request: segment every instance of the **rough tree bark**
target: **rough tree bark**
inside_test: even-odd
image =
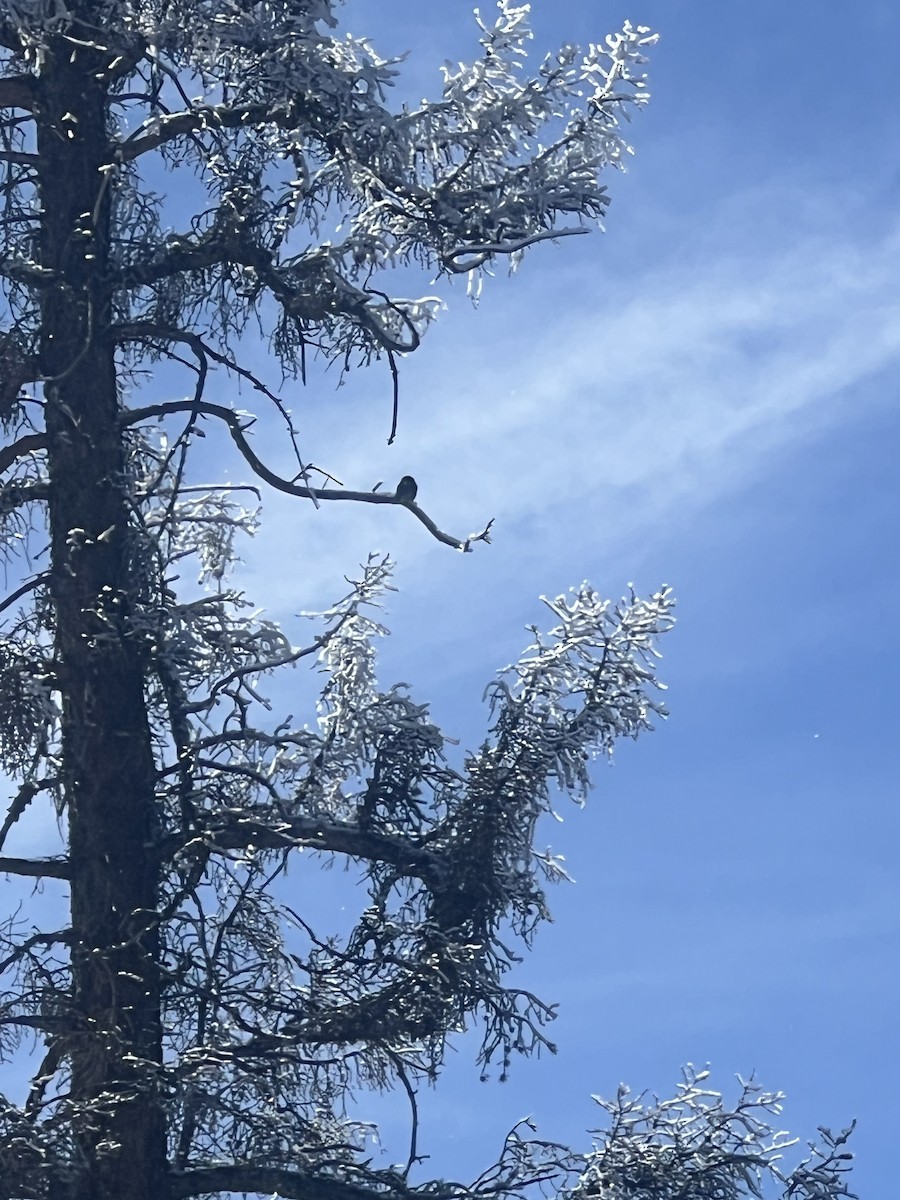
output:
[[[35,115],[41,211],[41,264],[53,276],[42,294],[40,357],[44,382],[52,595],[55,612],[57,668],[63,704],[61,729],[70,854],[73,1008],[67,1040],[73,1100],[99,1100],[76,1134],[77,1153],[86,1165],[73,1200],[119,1200],[127,1178],[129,1200],[163,1200],[167,1194],[165,1124],[150,1065],[162,1062],[157,923],[158,859],[147,852],[154,835],[156,775],[144,691],[146,654],[130,623],[134,601],[124,447],[117,421],[119,406],[113,341],[108,337],[111,297],[107,282],[110,230],[106,88],[94,78],[104,64],[96,53],[61,41],[47,49]]]

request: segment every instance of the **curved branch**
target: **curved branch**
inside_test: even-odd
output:
[[[12,444],[0,448],[0,472],[5,471],[20,458],[46,448],[46,435],[39,433],[25,435]]]
[[[254,372],[242,366],[231,357],[216,350],[195,333],[149,321],[136,321],[112,325],[110,331],[117,342],[121,340],[133,340],[147,342],[180,342],[189,346],[199,361],[208,358],[250,383],[254,389],[264,395],[275,404],[284,416],[284,411],[278,396]],[[201,399],[203,392],[199,387],[196,392],[197,399]]]
[[[437,540],[455,549],[465,552],[471,551],[473,543],[479,541],[490,542],[490,531],[493,520],[481,531],[460,540],[442,531],[430,517],[412,500],[398,498],[395,493],[361,492],[339,489],[315,489],[284,479],[268,468],[257,456],[247,441],[239,415],[233,410],[207,401],[185,400],[161,403],[123,414],[121,422],[123,428],[151,418],[186,412],[196,412],[217,418],[225,423],[233,440],[247,463],[257,475],[275,489],[290,495],[311,499],[315,502],[325,500],[345,500],[365,503],[400,505],[409,509]]]
[[[497,242],[457,247],[441,256],[441,262],[452,273],[464,274],[476,269],[496,255],[511,255],[543,240],[554,240],[562,237],[586,234],[590,232],[587,228],[578,227],[542,230],[510,242]]]
[[[280,398],[255,373],[239,364],[233,357],[219,352],[209,345],[196,333],[150,322],[130,322],[113,326],[113,335],[118,340],[122,338],[155,342],[173,341],[185,344],[191,349],[197,361],[197,382],[194,393],[194,402],[200,402],[204,395],[209,359],[249,382],[254,388],[272,402],[283,419],[297,459],[299,470],[298,476],[310,487],[309,472],[318,469],[303,463],[297,443],[297,433],[290,415]],[[189,419],[189,429],[199,415],[195,408]],[[313,504],[318,508],[318,501],[314,499]],[[319,472],[329,478],[327,472]],[[176,499],[173,493],[172,505]]]
[[[400,1056],[389,1050],[390,1058],[409,1100],[411,1125],[409,1154],[403,1174],[406,1179],[412,1167],[424,1159],[418,1153],[418,1127],[419,1123],[417,1099],[416,1091],[410,1082]]]
[[[220,694],[233,683],[242,683],[248,675],[256,675],[263,671],[270,671],[293,664],[306,657],[319,652],[328,639],[323,635],[311,645],[263,662],[254,662],[235,668],[212,684],[207,695],[201,699],[185,702],[184,712],[187,716],[210,710]]]
[[[237,265],[252,269],[291,318],[296,319],[307,315],[306,305],[308,298],[299,293],[294,285],[279,273],[285,266],[277,262],[273,253],[253,242],[240,223],[230,222],[220,209],[214,227],[199,237],[173,236],[166,241],[164,254],[153,262],[130,264],[110,277],[113,288],[134,288],[151,286],[174,275],[205,270],[211,267]],[[401,305],[373,288],[359,292],[345,278],[338,276],[344,291],[342,304],[337,302],[340,289],[335,287],[331,297],[336,303],[331,315],[342,313],[368,331],[387,353],[410,353],[418,347],[421,335]],[[382,296],[386,306],[399,316],[409,336],[407,341],[398,341],[373,315],[369,296]],[[298,263],[294,261],[289,269],[296,271]],[[317,251],[311,262],[322,258]],[[334,286],[333,278],[326,282]]]
[[[0,612],[4,611],[29,592],[44,583],[49,579],[49,572],[44,572],[27,581],[8,596],[0,603]],[[3,837],[3,831],[0,831],[0,845],[2,845]],[[24,787],[32,787],[32,784],[28,784]]]

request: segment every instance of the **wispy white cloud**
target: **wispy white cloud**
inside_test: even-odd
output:
[[[900,316],[895,282],[900,274],[900,229],[877,236],[858,224],[844,229],[793,191],[773,190],[722,205],[719,215],[657,264],[637,264],[628,278],[613,284],[602,279],[599,242],[584,240],[585,253],[555,276],[551,262],[522,281],[496,281],[480,313],[469,313],[461,294],[447,322],[406,366],[399,443],[386,448],[387,393],[369,380],[370,394],[302,408],[309,453],[354,486],[366,487],[411,471],[419,478],[421,503],[455,533],[465,534],[490,515],[496,518],[496,544],[467,565],[467,576],[495,587],[508,574],[530,574],[529,556],[540,558],[540,575],[572,583],[634,539],[651,539],[661,517],[677,509],[683,517],[714,503],[723,492],[759,479],[781,451],[880,400],[867,382],[900,358]],[[260,585],[251,589],[277,608],[290,609],[296,595],[330,587],[372,547],[388,545],[412,577],[426,561],[429,590],[461,579],[455,556],[435,545],[407,513],[329,504],[316,514],[280,497],[267,500],[263,530],[250,562]],[[767,231],[757,239],[737,218],[767,208]],[[284,573],[285,554],[300,566],[301,576]],[[785,233],[774,236],[780,204]]]

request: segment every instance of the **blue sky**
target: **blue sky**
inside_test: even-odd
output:
[[[893,697],[900,576],[896,561],[900,239],[896,61],[900,11],[888,4],[749,3],[535,1],[535,55],[564,40],[596,40],[627,17],[662,34],[649,66],[652,102],[630,129],[637,152],[627,175],[612,177],[607,234],[536,248],[517,277],[492,280],[475,312],[459,286],[444,294],[449,307],[403,370],[400,438],[387,449],[388,381],[375,373],[297,401],[309,427],[308,453],[354,487],[415,474],[424,506],[446,528],[463,534],[496,516],[495,544],[460,557],[431,542],[405,513],[330,505],[318,515],[271,498],[248,559],[248,590],[285,614],[337,593],[343,573],[377,547],[397,558],[400,594],[392,599],[383,676],[408,680],[449,732],[471,742],[483,727],[482,684],[526,643],[525,625],[543,618],[537,597],[588,579],[602,591],[675,585],[681,620],[664,647],[671,720],[598,773],[591,804],[548,832],[578,882],[553,894],[556,923],[543,931],[521,977],[559,1005],[558,1056],[515,1065],[509,1083],[479,1084],[470,1046],[462,1042],[436,1092],[421,1101],[425,1141],[435,1169],[461,1174],[487,1164],[509,1122],[532,1112],[544,1133],[577,1143],[596,1118],[589,1093],[613,1091],[618,1081],[668,1091],[683,1061],[711,1061],[720,1085],[755,1068],[766,1085],[788,1092],[784,1124],[802,1134],[858,1118],[856,1188],[864,1196],[889,1195],[898,1067],[900,773]],[[405,74],[412,95],[435,94],[439,62],[469,56],[473,29],[467,1],[357,0],[344,6],[345,28],[369,35],[382,52],[411,51]],[[388,1160],[403,1157],[401,1108],[388,1123]],[[283,566],[296,560],[302,584]]]
[[[870,1198],[889,1194],[898,1068],[900,774],[894,702],[900,574],[897,558],[900,315],[900,163],[896,133],[899,9],[894,5],[761,2],[534,0],[535,57],[561,42],[597,40],[627,17],[661,33],[649,66],[652,101],[629,130],[637,152],[626,175],[612,175],[607,233],[535,248],[516,277],[490,280],[476,312],[460,282],[444,293],[448,308],[402,371],[400,437],[389,449],[389,377],[365,372],[339,390],[319,379],[293,401],[308,457],[356,488],[415,474],[421,503],[443,528],[462,535],[496,517],[494,543],[462,557],[435,543],[405,511],[329,504],[319,512],[280,496],[265,496],[262,530],[246,551],[241,586],[296,633],[291,614],[329,602],[371,549],[390,550],[398,565],[382,679],[406,679],[448,732],[471,744],[483,729],[482,686],[528,642],[525,626],[544,619],[538,598],[587,580],[608,594],[675,586],[680,622],[663,647],[671,720],[599,770],[590,804],[547,832],[578,883],[551,896],[557,923],[544,929],[520,978],[560,1006],[557,1056],[515,1064],[509,1083],[479,1084],[473,1046],[462,1040],[435,1094],[422,1098],[423,1140],[434,1170],[462,1176],[487,1166],[513,1120],[533,1113],[543,1133],[581,1146],[595,1117],[590,1092],[613,1092],[619,1080],[668,1092],[683,1061],[711,1062],[721,1086],[740,1070],[789,1093],[784,1124],[802,1134],[858,1118],[856,1191]],[[441,60],[471,57],[476,37],[468,0],[347,0],[341,21],[386,53],[410,50],[403,84],[414,96],[437,93]],[[402,1105],[374,1100],[365,1115],[385,1114],[387,1162],[406,1158]],[[326,877],[329,896],[353,904],[337,874]]]

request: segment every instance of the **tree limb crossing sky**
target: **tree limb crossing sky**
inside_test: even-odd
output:
[[[420,1146],[432,1155],[429,1171],[465,1174],[490,1161],[509,1124],[532,1112],[543,1135],[576,1143],[598,1117],[589,1093],[612,1093],[619,1080],[668,1092],[683,1061],[712,1062],[719,1085],[739,1070],[789,1094],[784,1124],[801,1132],[858,1118],[856,1191],[887,1195],[895,1125],[900,912],[897,720],[893,681],[898,649],[897,454],[900,357],[900,171],[896,150],[898,10],[887,2],[840,5],[643,0],[638,4],[534,0],[535,60],[562,41],[596,41],[627,18],[661,33],[649,66],[651,102],[629,130],[637,152],[626,176],[612,176],[608,233],[534,248],[517,277],[490,280],[476,312],[461,280],[444,296],[449,308],[402,369],[399,437],[389,448],[390,375],[371,369],[335,391],[332,376],[317,379],[293,404],[311,458],[354,489],[415,476],[419,502],[442,527],[464,534],[494,516],[494,543],[463,557],[437,544],[405,511],[372,506],[312,506],[270,494],[240,582],[252,598],[285,620],[342,594],[344,576],[373,549],[389,550],[400,566],[383,657],[383,680],[406,679],[447,731],[471,745],[483,730],[482,686],[526,644],[525,625],[546,620],[538,599],[588,579],[606,593],[675,585],[681,622],[664,647],[670,721],[609,769],[600,764],[591,804],[545,832],[578,882],[552,895],[557,924],[543,931],[520,979],[559,1004],[558,1056],[514,1064],[509,1083],[481,1083],[465,1040],[434,1095],[422,1097]],[[350,0],[342,10],[345,29],[369,36],[384,55],[410,51],[397,96],[436,95],[441,61],[472,57],[477,36],[467,0]],[[384,1161],[405,1158],[404,1112],[390,1102]],[[326,876],[327,898],[352,903],[344,876]]]
[[[588,579],[603,591],[675,585],[681,622],[664,647],[670,722],[598,775],[592,803],[545,833],[579,882],[552,896],[557,924],[543,932],[522,976],[560,1004],[557,1057],[515,1065],[508,1084],[478,1084],[465,1045],[422,1112],[432,1165],[485,1162],[509,1120],[534,1112],[543,1133],[571,1140],[596,1119],[588,1094],[613,1091],[617,1081],[667,1090],[683,1060],[711,1060],[721,1085],[738,1070],[788,1092],[785,1124],[801,1132],[858,1118],[856,1188],[863,1196],[884,1193],[891,1163],[900,919],[897,732],[892,685],[897,655],[897,378],[900,371],[900,181],[895,132],[900,16],[893,5],[741,4],[535,2],[535,60],[562,41],[595,41],[628,18],[661,33],[648,68],[652,101],[629,130],[636,152],[626,176],[612,176],[608,233],[535,248],[516,278],[491,280],[475,313],[458,284],[446,312],[402,371],[400,437],[386,448],[388,385],[375,372],[312,405],[314,459],[359,485],[414,474],[421,502],[443,525],[467,531],[496,516],[494,544],[462,558],[430,542],[405,514],[340,506],[302,516],[281,499],[269,503],[250,561],[254,594],[296,612],[295,583],[282,569],[285,549],[324,596],[337,593],[341,572],[377,545],[398,558],[400,594],[392,603],[384,679],[406,678],[464,743],[478,737],[482,683],[524,645],[524,625],[544,619],[537,598]],[[344,6],[346,29],[369,35],[383,54],[411,51],[400,78],[403,96],[435,95],[440,61],[470,57],[475,28],[466,1],[365,0]],[[276,543],[282,547],[276,574],[266,565]]]

